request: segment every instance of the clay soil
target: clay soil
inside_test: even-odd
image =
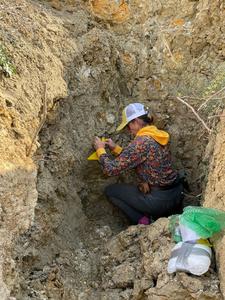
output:
[[[126,173],[117,178],[104,178],[97,162],[86,160],[93,150],[92,143],[94,136],[104,136],[112,138],[123,146],[129,142],[127,135],[115,133],[122,108],[132,101],[142,102],[150,107],[155,114],[156,125],[168,131],[171,136],[170,146],[175,167],[180,170],[185,168],[191,190],[186,196],[184,205],[198,205],[204,203],[205,191],[209,199],[215,184],[214,166],[219,169],[220,146],[213,155],[215,140],[219,146],[225,144],[219,123],[224,118],[218,118],[224,108],[224,55],[224,3],[218,0],[211,2],[206,0],[192,1],[185,0],[153,1],[110,1],[70,1],[0,1],[0,42],[17,72],[8,78],[1,64],[0,95],[1,176],[2,180],[1,195],[1,258],[0,279],[1,287],[0,296],[2,300],[33,300],[140,299],[221,299],[217,267],[214,258],[208,273],[200,278],[186,274],[167,275],[166,266],[174,243],[168,230],[168,219],[159,219],[151,226],[131,226],[125,216],[108,202],[103,193],[105,186],[114,182],[135,182],[134,173]],[[190,104],[213,132],[209,132],[193,111],[178,99],[179,97]],[[208,206],[215,206],[217,196],[212,201]],[[219,208],[224,210],[222,199]],[[220,193],[219,200],[225,195]]]

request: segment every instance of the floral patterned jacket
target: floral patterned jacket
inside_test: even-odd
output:
[[[149,136],[138,136],[125,148],[121,152],[117,157],[113,159],[110,155],[106,153],[102,153],[99,157],[99,161],[103,169],[103,173],[109,176],[113,176],[118,175],[123,171],[131,169],[135,169],[140,182],[147,182],[153,186],[166,186],[172,184],[175,180],[177,176],[177,171],[174,170],[171,163],[171,158],[168,146],[161,145]]]

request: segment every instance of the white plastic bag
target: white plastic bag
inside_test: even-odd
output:
[[[181,237],[183,242],[190,241],[196,241],[201,238],[197,233],[186,226],[185,226],[181,224],[180,223],[179,228],[181,235]]]
[[[188,272],[195,275],[199,275],[199,276],[207,272],[211,263],[211,254],[212,256],[211,248],[205,245],[195,243],[195,244],[184,242],[180,242],[176,244],[176,245],[173,249],[169,260],[167,269],[168,273],[172,273],[178,271]]]

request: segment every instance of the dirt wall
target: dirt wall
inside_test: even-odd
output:
[[[66,38],[66,30],[60,30],[61,26],[60,22],[39,9],[39,4],[26,1],[1,1],[0,23],[1,39],[1,45],[5,50],[6,55],[16,69],[16,73],[11,77],[6,77],[1,70],[0,89],[0,135],[1,139],[0,152],[0,161],[1,183],[0,193],[1,213],[1,250],[3,279],[2,284],[6,281],[9,289],[13,282],[10,270],[14,269],[14,263],[10,257],[11,248],[16,236],[22,233],[31,226],[34,216],[34,210],[37,200],[37,167],[31,156],[37,148],[38,143],[34,142],[29,158],[28,154],[31,144],[42,115],[45,85],[47,89],[46,99],[48,110],[52,109],[55,100],[67,95],[66,83],[63,77],[63,66],[59,56],[62,41]],[[3,287],[1,294],[1,299],[8,299],[9,292]],[[71,50],[76,49],[76,45],[67,39],[67,43]]]
[[[9,78],[2,74],[0,83],[1,127],[1,207],[3,265],[2,298],[6,300],[12,288],[11,296],[20,299],[63,299],[75,299],[87,289],[100,286],[99,263],[101,248],[111,236],[126,226],[124,218],[107,203],[102,195],[104,186],[115,179],[107,179],[102,176],[97,163],[90,163],[86,159],[92,150],[92,140],[95,135],[112,137],[117,141],[125,145],[127,138],[113,134],[120,118],[119,111],[130,101],[140,101],[150,106],[156,114],[158,125],[171,133],[171,148],[176,166],[187,170],[193,193],[190,203],[200,203],[197,196],[201,191],[201,186],[206,174],[207,161],[201,160],[209,137],[206,130],[188,108],[177,100],[177,95],[182,97],[197,109],[209,97],[224,86],[224,40],[223,36],[224,20],[222,16],[224,5],[222,1],[145,1],[131,1],[124,7],[111,7],[113,14],[107,11],[107,1],[24,1],[1,1],[1,42],[16,69],[16,74]],[[208,102],[198,113],[207,121],[208,126],[213,126],[215,118],[208,120],[208,116],[219,112],[222,106],[221,99]],[[30,157],[27,155],[37,128],[43,117],[43,107],[46,100],[48,113],[40,135],[41,148],[35,140]],[[30,228],[15,245],[15,237]],[[13,256],[17,263],[16,271],[10,252],[15,249]],[[123,175],[120,180],[128,179]]]
[[[208,181],[205,193],[204,206],[216,208],[221,210],[225,210],[225,202],[224,177],[223,173],[225,161],[224,162],[225,140],[225,123],[223,117],[221,117],[221,121],[217,129],[218,133],[215,140],[215,144],[214,151],[210,153],[211,157],[210,172],[209,171]],[[225,242],[223,233],[214,238],[213,242],[215,243],[216,259],[219,273],[221,288],[221,292],[225,298],[225,280],[224,276],[225,272],[224,255],[224,248]]]

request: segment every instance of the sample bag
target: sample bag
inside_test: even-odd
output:
[[[217,209],[194,206],[187,206],[181,215],[177,215],[171,216],[169,226],[173,238],[177,243],[173,249],[169,260],[167,269],[168,273],[172,273],[178,271],[188,272],[195,275],[202,275],[208,271],[211,261],[212,252],[210,246],[211,246],[207,239],[211,237],[216,233],[219,232],[225,228],[225,212]]]
[[[211,254],[212,256],[211,248],[205,245],[195,243],[195,244],[184,242],[178,242],[180,243],[176,244],[172,251],[171,256],[169,260],[167,269],[168,273],[172,273],[178,271],[188,272],[189,273],[200,276],[208,271],[211,261]]]

